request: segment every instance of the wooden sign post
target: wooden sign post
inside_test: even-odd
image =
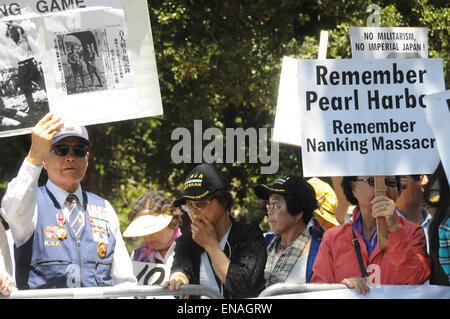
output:
[[[388,229],[386,221],[384,217],[380,217],[376,218],[377,229],[378,245],[380,250],[387,250],[388,248]],[[386,194],[385,176],[374,176],[375,186],[375,196],[385,196]]]

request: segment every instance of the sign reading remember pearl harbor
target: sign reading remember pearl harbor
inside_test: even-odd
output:
[[[302,149],[304,176],[387,175],[432,173],[439,161],[436,141],[432,130],[425,118],[425,95],[445,90],[442,59],[380,59],[376,60],[319,60],[298,60],[300,108],[301,106]]]

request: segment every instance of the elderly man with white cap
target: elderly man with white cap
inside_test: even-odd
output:
[[[113,208],[108,201],[94,194],[82,190],[80,183],[87,170],[89,154],[89,137],[85,127],[63,127],[63,120],[49,112],[34,127],[31,134],[32,139],[31,148],[16,177],[9,183],[3,199],[1,212],[11,228],[15,245],[16,273],[16,285],[20,289],[83,287],[109,286],[127,284],[136,284],[131,262],[120,232],[119,221]],[[47,171],[48,180],[44,186],[38,186],[38,180],[43,167]]]

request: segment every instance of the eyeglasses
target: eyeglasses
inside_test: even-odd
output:
[[[392,188],[396,188],[398,184],[396,179],[385,179],[385,185],[388,187]],[[369,178],[361,179],[356,179],[356,181],[363,181],[367,182],[370,186],[375,186],[374,177],[367,177]]]
[[[212,197],[207,200],[196,203],[190,204],[192,205],[185,204],[181,205],[182,210],[187,211],[185,212],[191,213],[189,212],[199,211],[205,208],[213,201],[214,197]]]
[[[57,145],[52,148],[53,152],[58,156],[66,156],[69,152],[69,151],[71,147],[76,157],[82,158],[86,156],[88,149],[88,147],[79,145],[72,146],[61,144],[62,145]]]
[[[278,210],[284,206],[286,206],[286,204],[274,203],[271,204],[267,203],[266,206],[267,212],[277,211]]]

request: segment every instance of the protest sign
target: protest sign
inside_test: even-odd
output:
[[[286,56],[283,58],[277,104],[272,140],[289,144],[300,145],[301,141],[300,114],[298,87],[298,73],[297,60]]]
[[[8,19],[8,20],[33,18],[39,16],[50,15],[64,11],[97,7],[105,7],[122,8],[121,0],[15,0],[13,1],[0,1],[0,19]]]
[[[150,263],[146,262],[132,261],[134,275],[135,275],[139,285],[161,285],[165,282],[169,280],[170,275],[171,265],[164,264],[158,263]],[[174,299],[174,296],[169,295],[167,296],[155,296],[157,297],[148,296],[147,299]]]
[[[402,27],[350,27],[350,38],[353,58],[365,58],[369,59],[382,58],[428,58],[428,32],[427,28]],[[294,67],[297,60],[288,57],[284,57],[282,66],[274,127],[273,139],[279,142],[301,146],[301,135],[299,105],[298,98],[294,95],[298,93],[298,89],[293,87],[298,84],[298,74]]]
[[[428,39],[427,41],[428,32],[427,28],[401,27],[350,27],[350,35],[352,54],[352,58],[370,58],[374,59],[378,58],[428,58]]]
[[[402,175],[432,173],[439,160],[436,143],[432,130],[424,118],[425,95],[444,90],[444,79],[441,59],[376,59],[357,63],[353,60],[298,60],[299,90],[301,113],[303,170],[305,176]]]
[[[163,264],[159,263],[149,263],[145,262],[133,261],[133,272],[137,279],[139,285],[159,285],[169,280],[170,272],[170,265]]]
[[[158,115],[162,114],[162,106],[147,4],[146,0],[83,0],[65,1],[61,0],[45,1],[0,1],[0,45],[4,50],[0,56],[0,104],[1,110],[0,137],[27,133],[48,110],[62,117],[66,126],[96,124]],[[18,55],[19,50],[24,54]]]
[[[423,98],[427,106],[425,109],[426,118],[434,133],[438,150],[447,178],[450,184],[450,125],[450,90],[448,90],[443,92],[427,95]]]
[[[281,72],[276,112],[272,140],[284,143],[300,146],[301,142],[300,111],[298,88],[298,75],[297,60],[284,55]],[[322,30],[320,36],[318,59],[326,59],[328,39],[328,31]]]

